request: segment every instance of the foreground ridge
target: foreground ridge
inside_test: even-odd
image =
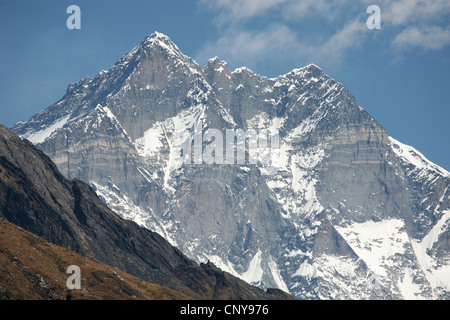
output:
[[[189,300],[193,298],[164,287],[148,283],[122,271],[75,253],[62,247],[56,246],[31,233],[0,218],[0,228],[1,232],[0,245],[0,300],[130,300]],[[67,289],[67,268],[72,265],[78,266],[82,272],[81,290]]]

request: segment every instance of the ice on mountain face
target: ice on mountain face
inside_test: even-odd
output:
[[[355,252],[367,265],[374,273],[386,277],[389,273],[389,267],[395,266],[395,259],[396,255],[401,255],[406,253],[405,251],[409,244],[409,237],[407,236],[404,224],[402,220],[394,219],[389,219],[378,222],[370,221],[363,223],[354,223],[344,227],[336,226],[336,228]]]
[[[306,211],[318,211],[322,209],[317,199],[314,186],[316,182],[315,178],[310,178],[310,173],[306,170],[302,169],[299,165],[299,163],[302,159],[302,157],[294,154],[291,158],[291,162],[292,182],[291,186],[294,193],[298,195],[303,199],[309,204],[313,207],[305,206],[309,209]]]
[[[162,122],[157,122],[145,132],[143,136],[135,140],[134,143],[138,152],[142,157],[156,160],[160,165],[164,165],[164,186],[167,190],[174,191],[173,187],[169,183],[173,171],[179,168],[183,165],[184,159],[180,157],[180,152],[184,143],[190,139],[199,130],[201,130],[204,117],[205,106],[201,102],[203,97],[207,97],[202,93],[195,93],[190,90],[188,97],[194,99],[195,103],[192,107],[179,113],[177,116],[169,118]],[[165,147],[169,152],[165,158],[161,156],[160,150]]]
[[[218,267],[223,270],[251,284],[256,285],[261,285],[265,282],[263,278],[265,273],[263,266],[263,263],[267,262],[267,266],[271,276],[275,283],[277,287],[286,292],[290,291],[289,290],[280,273],[279,267],[272,257],[264,255],[261,250],[258,250],[255,255],[251,259],[247,269],[243,272],[239,273],[237,270],[237,266],[229,261],[225,261],[216,255],[207,255],[207,260],[211,262]],[[263,261],[266,259],[267,257],[267,261]]]
[[[449,187],[448,183],[450,176],[449,172],[426,159],[422,154],[412,147],[404,144],[390,137],[391,147],[394,152],[400,159],[405,166],[405,177],[414,182],[412,190],[418,194],[416,205],[418,212],[416,219],[422,225],[421,232],[411,239],[411,244],[422,271],[423,271],[429,284],[431,285],[433,298],[440,299],[447,297],[450,290],[450,258],[445,249],[439,251],[439,244],[447,235],[450,225],[450,217],[447,199]]]
[[[448,230],[450,223],[450,210],[444,210],[443,215],[426,236],[420,241],[415,241],[415,249],[417,249],[417,256],[421,259],[418,259],[422,262],[424,262],[423,265],[427,269],[426,259],[424,255],[427,251],[431,250],[433,246],[443,231]]]
[[[166,52],[170,56],[176,60],[176,66],[179,67],[187,68],[191,74],[201,75],[201,69],[195,61],[188,57],[184,55],[176,45],[167,36],[157,32],[148,37],[144,41],[145,47],[148,48],[155,47],[160,48]]]
[[[168,54],[175,57],[181,54],[181,52],[177,46],[171,42],[169,38],[166,36],[162,35],[158,33],[154,33],[157,35],[153,37],[151,36],[147,39],[146,45],[147,47],[154,46],[158,46],[165,50]]]
[[[222,61],[217,57],[210,59],[208,63],[212,64],[216,64],[216,68],[214,70],[218,73],[222,73],[225,69],[227,64],[225,63],[227,62]],[[229,77],[231,76],[227,75],[228,78],[231,78]]]
[[[369,299],[371,291],[366,277],[360,274],[361,264],[350,257],[341,257],[327,254],[322,254],[314,260],[314,275],[313,279],[319,279],[317,287],[318,298],[325,300],[331,299],[332,300],[352,300]],[[304,296],[308,297],[307,291]]]
[[[256,254],[251,259],[248,267],[245,271],[240,273],[236,269],[238,267],[226,259],[225,260],[214,254],[205,255],[206,260],[212,263],[216,266],[222,270],[231,274],[236,277],[240,278],[248,283],[255,285],[260,285],[262,284],[264,272],[261,265],[263,257],[262,253],[259,249]]]
[[[449,172],[433,163],[427,159],[418,151],[412,147],[402,143],[398,141],[391,137],[389,137],[390,141],[391,141],[392,149],[400,158],[404,159],[407,163],[411,164],[418,170],[423,170],[424,174],[428,171],[435,171],[439,173],[444,176],[450,177],[450,172]]]
[[[259,250],[251,260],[247,271],[243,274],[241,276],[242,279],[249,283],[259,283],[262,279],[263,271],[261,268],[261,251]]]
[[[145,227],[148,213],[133,204],[131,198],[130,200],[127,196],[120,193],[120,189],[112,183],[108,186],[103,186],[95,182],[91,182],[90,184],[102,200],[110,207],[118,213],[125,219],[131,219],[140,225]]]
[[[147,130],[142,137],[135,140],[134,143],[136,147],[137,152],[143,157],[157,158],[159,160],[160,155],[159,150],[164,146],[163,141],[164,137],[164,133],[163,124],[159,123],[155,123],[152,127]]]
[[[293,275],[294,277],[296,276],[300,276],[310,280],[317,277],[317,269],[315,265],[314,264],[310,264],[308,260],[305,260],[300,266],[297,270]]]
[[[288,134],[287,139],[291,140],[294,139],[298,139],[307,134],[313,131],[316,127],[319,121],[325,116],[327,112],[319,109],[317,109],[312,116],[309,117],[304,120],[303,120],[301,124],[295,128]]]
[[[434,245],[443,232],[449,230],[450,226],[450,210],[445,210],[442,217],[440,219],[426,236],[421,240],[412,239],[411,243],[413,247],[419,263],[434,291],[437,289],[442,288],[446,291],[450,291],[450,264],[446,264],[441,266],[437,265],[436,261],[430,254],[432,251]]]
[[[268,264],[269,266],[270,272],[278,288],[286,292],[289,292],[289,290],[280,272],[279,268],[277,264],[273,259],[271,256]]]
[[[219,112],[223,120],[227,122],[231,127],[232,128],[236,128],[237,126],[236,122],[230,114],[228,110],[220,103],[219,104]]]
[[[247,120],[247,126],[250,128],[257,130],[265,129],[274,134],[281,129],[284,124],[285,120],[286,122],[286,117],[276,117],[272,119],[269,117],[267,113],[263,112],[256,115],[251,119]]]
[[[315,190],[315,185],[317,181],[316,173],[314,169],[321,162],[325,155],[323,146],[319,146],[305,150],[294,150],[291,146],[290,142],[291,136],[289,135],[284,141],[280,148],[277,166],[280,174],[268,176],[266,183],[274,192],[278,201],[284,210],[283,216],[286,218],[303,217],[312,216],[318,213],[323,209],[317,197]]]
[[[345,226],[336,226],[336,228],[355,252],[364,262],[373,273],[382,287],[389,288],[392,293],[396,292],[405,299],[415,299],[430,298],[429,293],[429,287],[430,283],[425,280],[423,267],[418,254],[418,245],[407,235],[404,222],[398,219],[387,219],[379,222],[371,221],[360,223],[355,223]],[[411,256],[416,256],[418,259],[404,259]]]
[[[231,274],[237,277],[239,277],[239,274],[235,271],[233,266],[229,261],[225,262],[218,256],[216,255],[210,254],[212,255],[204,255],[205,259],[203,259],[212,263],[217,267],[222,270]]]
[[[108,126],[112,125],[114,129],[118,132],[123,139],[130,141],[130,139],[127,133],[118,120],[109,108],[98,104],[92,111],[77,117],[70,120],[71,123],[73,123],[73,127],[77,127],[82,126],[84,134],[91,134],[96,131],[101,130],[102,126]]]
[[[166,225],[154,219],[153,213],[151,207],[149,212],[134,204],[132,200],[121,192],[119,188],[112,183],[108,186],[103,186],[92,181],[90,184],[101,200],[109,206],[114,211],[119,214],[122,218],[136,222],[140,226],[147,228],[160,234],[173,245],[175,244],[174,239],[171,238],[170,234],[167,230],[172,226],[170,224]]]
[[[66,125],[70,117],[70,115],[68,115],[61,119],[60,119],[51,125],[39,131],[33,131],[22,136],[23,139],[27,139],[34,144],[38,144],[43,142],[49,137],[56,131]]]
[[[253,74],[253,72],[249,69],[246,67],[241,67],[237,68],[232,72],[233,74],[244,73],[249,73]]]
[[[414,282],[414,278],[415,276],[414,271],[409,268],[405,268],[403,271],[403,275],[397,284],[400,291],[400,292],[405,300],[423,300],[422,293],[422,289],[420,285]]]
[[[101,106],[102,105],[98,104],[90,116],[91,118],[95,117],[95,121],[90,124],[90,128],[92,128],[97,129],[100,124],[104,119],[105,117],[110,119],[112,123],[113,123],[121,128],[121,126],[117,119],[114,115],[109,108]]]

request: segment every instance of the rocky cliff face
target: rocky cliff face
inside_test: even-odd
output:
[[[450,269],[448,235],[450,173],[426,160],[423,155],[389,136],[384,128],[359,106],[350,92],[315,65],[309,65],[272,79],[259,75],[244,67],[231,71],[226,63],[215,57],[203,68],[184,54],[164,34],[154,33],[124,56],[109,70],[70,86],[62,99],[29,120],[15,125],[12,129],[49,155],[65,176],[89,182],[106,203],[124,217],[159,233],[191,258],[199,262],[211,261],[223,269],[253,284],[263,287],[278,287],[300,298],[320,299],[383,298],[448,298]],[[185,163],[178,152],[183,144],[203,133],[203,156],[228,152],[216,147],[208,137],[208,129],[221,133],[225,141],[227,130],[269,132],[270,142],[278,133],[279,144],[257,154],[257,163],[211,163],[195,160],[199,153],[194,141],[192,161]]]
[[[45,154],[36,148],[28,141],[24,141],[5,127],[0,125],[0,216],[17,225],[53,243],[127,272],[149,282],[162,285],[196,299],[290,299],[289,295],[275,289],[266,292],[228,274],[219,269],[210,263],[199,265],[186,257],[158,234],[139,226],[134,222],[122,219],[105,205],[87,184],[78,180],[68,181]]]

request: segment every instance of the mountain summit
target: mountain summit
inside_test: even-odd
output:
[[[63,98],[27,121],[16,124],[12,129],[49,155],[66,177],[87,181],[108,205],[123,217],[157,232],[198,263],[208,261],[252,284],[262,287],[278,287],[301,299],[448,299],[450,287],[449,200],[450,174],[429,161],[416,150],[393,139],[380,124],[361,108],[348,90],[313,64],[271,79],[257,74],[247,68],[229,69],[228,64],[217,57],[210,60],[204,68],[188,57],[165,35],[154,33],[124,56],[109,70],[70,86]],[[185,142],[199,136],[203,137],[202,144],[192,146],[194,156],[213,150],[214,156],[220,155],[220,133],[225,140],[227,130],[235,133],[261,129],[280,139],[278,145],[258,155],[256,163],[183,162],[179,152]],[[272,171],[260,164],[271,158]]]

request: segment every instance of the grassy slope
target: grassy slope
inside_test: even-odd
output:
[[[28,299],[32,300],[49,299],[65,299],[69,296],[73,299],[119,300],[136,299],[171,300],[190,299],[190,297],[159,285],[151,284],[110,266],[85,257],[61,247],[54,245],[31,233],[0,218],[0,299]],[[81,273],[81,290],[69,290],[65,284],[70,274],[66,274],[67,266],[76,265],[80,267]]]

